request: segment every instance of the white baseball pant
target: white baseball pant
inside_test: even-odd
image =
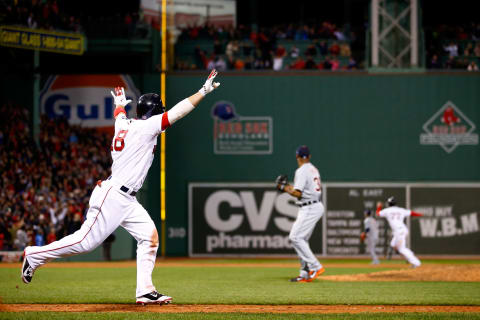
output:
[[[302,207],[300,207],[296,220],[293,225],[289,235],[289,238],[300,259],[301,267],[300,276],[306,276],[305,270],[308,266],[308,270],[320,269],[322,266],[311,250],[308,242],[317,223],[323,215],[324,211],[323,203],[319,202],[314,204]]]
[[[408,234],[408,230],[406,229],[401,229],[403,230],[395,231],[393,233],[393,237],[390,244],[392,248],[393,247],[397,249],[397,251],[405,257],[409,263],[417,267],[421,265],[420,261],[409,248],[406,247],[406,238]]]
[[[373,237],[369,235],[367,235],[366,243],[367,247],[367,252],[371,255],[373,264],[374,263],[378,263],[379,261],[375,250],[378,241],[378,237]]]
[[[151,276],[155,263],[158,246],[158,235],[154,224],[148,213],[135,198],[120,190],[120,186],[116,185],[110,180],[102,181],[101,186],[96,186],[90,198],[88,211],[84,222],[79,230],[72,234],[45,246],[33,246],[25,248],[25,256],[31,266],[35,269],[54,259],[88,252],[96,248],[120,225],[127,230],[137,241],[137,279],[136,298],[156,290],[152,282]]]

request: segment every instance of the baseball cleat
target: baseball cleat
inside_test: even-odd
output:
[[[291,281],[289,282],[308,282],[308,279],[305,278],[300,276],[298,276],[289,280]]]
[[[22,273],[22,280],[25,284],[29,284],[31,281],[33,277],[34,273],[35,270],[31,267],[26,257],[25,256],[25,250],[23,256]]]
[[[172,297],[167,296],[159,293],[156,291],[152,291],[154,292],[149,293],[137,298],[136,301],[137,304],[145,305],[148,304],[161,304],[159,305],[170,304],[172,301]]]
[[[307,282],[310,282],[318,278],[318,276],[319,276],[325,272],[325,270],[322,266],[322,268],[315,270],[311,270],[309,273],[309,279],[308,277]]]

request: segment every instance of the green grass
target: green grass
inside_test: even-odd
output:
[[[261,264],[291,263],[298,264],[298,259],[258,258],[234,259],[221,259],[213,258],[211,259],[180,259],[182,264],[196,264],[200,263],[217,264],[252,264],[250,263]],[[421,261],[424,264],[480,264],[480,260],[476,259],[430,259]],[[327,264],[362,264],[369,265],[371,261],[370,259],[346,259],[324,258],[320,257],[320,262]],[[381,259],[381,264],[392,265],[405,265],[406,263],[404,259],[398,255],[392,260]],[[170,262],[175,262],[176,258],[171,258],[166,260]]]
[[[459,319],[480,319],[480,315],[471,313],[410,313],[386,314],[382,313],[376,314],[369,313],[359,314],[330,314],[326,315],[310,314],[243,314],[209,313],[204,314],[196,313],[170,314],[142,313],[85,313],[29,312],[27,313],[0,313],[0,319],[19,319],[32,320],[41,319],[54,320],[59,319],[72,320],[99,319],[97,320],[110,319],[144,320],[157,319],[180,320],[195,320],[199,319],[206,320],[268,320],[273,319],[296,320],[311,320],[315,319],[324,320],[350,319],[359,320],[380,320],[403,319],[407,320],[414,319],[436,320]]]
[[[363,304],[434,305],[480,305],[480,282],[343,282],[317,281],[310,283],[291,283],[287,280],[298,273],[297,268],[269,267],[237,267],[233,268],[184,266],[186,267],[167,267],[155,268],[153,276],[155,285],[159,291],[172,296],[176,304]],[[136,268],[41,268],[37,270],[31,284],[25,285],[21,282],[19,269],[0,268],[0,298],[3,303],[133,303],[135,295]],[[389,269],[369,268],[367,264],[364,268],[328,268],[325,275],[362,273]]]

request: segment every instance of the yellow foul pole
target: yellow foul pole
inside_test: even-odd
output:
[[[165,132],[161,134],[161,142],[160,181],[161,221],[161,256],[165,258],[166,252],[166,192],[166,163],[165,159],[166,151],[166,134]],[[167,7],[167,0],[162,0],[161,3],[161,70],[161,99],[166,106],[166,89],[167,47],[167,17],[166,13]]]

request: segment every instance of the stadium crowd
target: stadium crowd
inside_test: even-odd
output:
[[[4,0],[0,2],[0,24],[13,25],[19,25],[34,29],[54,30],[84,33],[91,37],[146,37],[149,32],[149,25],[144,22],[142,11],[124,12],[116,11],[116,8],[111,8],[112,12],[108,15],[100,15],[93,12],[73,12],[66,7],[66,0]]]
[[[42,118],[38,146],[35,142],[29,125],[31,116],[26,109],[9,102],[1,105],[0,138],[0,250],[23,250],[26,245],[44,245],[77,231],[83,222],[90,194],[97,180],[108,178],[111,162],[109,152],[110,138],[108,134],[92,129],[69,125],[66,120]]]
[[[461,25],[441,25],[433,27],[425,27],[427,51],[427,67],[431,69],[465,69],[469,71],[478,71],[480,59],[480,23],[473,22]]]
[[[323,22],[317,25],[297,25],[291,24],[283,26],[275,26],[271,28],[262,28],[258,30],[249,26],[240,25],[236,28],[232,27],[224,28],[206,25],[199,27],[183,28],[177,40],[177,48],[186,42],[199,41],[210,43],[210,50],[197,46],[191,54],[193,57],[192,62],[177,56],[175,68],[179,70],[192,69],[211,69],[215,68],[219,70],[268,69],[278,70],[289,69],[326,69],[330,70],[347,69],[356,69],[358,65],[352,56],[351,44],[356,41],[355,33],[348,31],[348,27],[340,28],[329,22]],[[307,44],[307,47],[300,49],[297,44]],[[342,61],[349,62],[340,65],[339,57],[343,57]],[[281,43],[289,43],[287,48]]]

